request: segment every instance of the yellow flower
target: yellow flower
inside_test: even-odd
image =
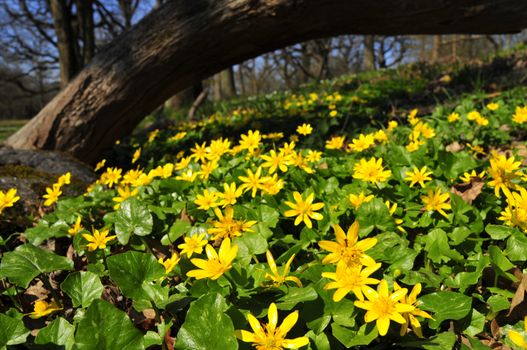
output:
[[[206,162],[202,163],[200,171],[198,173],[201,177],[201,179],[206,180],[208,179],[210,175],[214,170],[218,168],[218,163],[215,161],[208,161],[210,162]]]
[[[509,330],[508,335],[508,336],[513,343],[522,349],[527,349],[527,343],[526,339],[522,334],[518,332],[513,330]],[[524,330],[527,334],[527,316],[525,316],[524,319]]]
[[[101,175],[100,179],[103,184],[106,185],[111,188],[115,184],[120,180],[121,176],[122,169],[116,168],[107,168],[105,172]]]
[[[502,221],[505,221],[506,225],[513,227],[520,227],[522,230],[527,231],[527,190],[522,187],[518,187],[519,192],[506,193],[507,199],[507,206],[504,211],[500,213],[501,215],[498,219]]]
[[[343,147],[345,139],[345,136],[335,136],[328,140],[326,141],[325,148],[328,149],[340,149]]]
[[[405,295],[400,301],[403,305],[404,304],[410,305],[415,307],[412,311],[401,313],[405,320],[405,323],[401,325],[400,335],[403,336],[408,332],[409,325],[414,332],[419,338],[423,338],[423,336],[420,322],[416,318],[415,316],[431,319],[433,317],[426,312],[418,309],[420,303],[417,299],[417,297],[420,293],[422,289],[421,284],[417,282],[413,288],[409,295]],[[402,289],[394,280],[394,292]]]
[[[191,182],[193,182],[196,178],[198,174],[197,172],[193,172],[192,169],[187,169],[187,170],[181,173],[181,175],[176,176],[176,180]]]
[[[478,125],[485,126],[489,124],[489,120],[487,118],[483,117],[478,117],[480,118],[475,119],[475,121]]]
[[[464,174],[459,178],[465,183],[470,183],[473,177],[474,178],[479,178],[481,181],[485,175],[485,171],[483,171],[478,174],[477,174],[475,170],[473,170],[469,173],[470,172],[464,172]]]
[[[185,137],[187,133],[185,132],[179,132],[169,138],[168,141],[172,141],[171,142],[177,141]]]
[[[204,189],[203,194],[198,194],[195,199],[194,202],[197,206],[198,204],[198,209],[207,210],[211,208],[217,207],[219,205],[217,202],[218,197],[217,192],[211,192],[210,193],[208,189]]]
[[[426,166],[423,166],[420,170],[416,167],[414,167],[413,171],[407,171],[405,181],[411,182],[410,183],[410,187],[413,187],[417,182],[423,189],[425,186],[425,181],[430,181],[433,179],[429,176],[433,173],[430,171],[426,171],[428,170]]]
[[[132,157],[131,163],[133,164],[136,163],[139,158],[140,158],[141,154],[141,148],[137,148],[139,149],[136,149]]]
[[[482,117],[480,113],[476,111],[472,111],[467,114],[467,119],[470,121],[475,121],[477,119]]]
[[[354,305],[359,308],[367,310],[364,319],[367,324],[376,320],[376,326],[381,336],[386,335],[390,324],[390,320],[394,321],[400,324],[404,324],[406,321],[402,315],[402,313],[414,311],[415,307],[411,305],[400,303],[399,301],[404,298],[407,292],[406,288],[400,289],[390,294],[387,281],[383,279],[379,284],[376,291],[371,288],[366,286],[363,291],[363,292],[367,299],[367,301],[358,300],[354,302]]]
[[[368,202],[374,198],[374,197],[375,196],[371,195],[366,196],[362,190],[359,195],[354,194],[350,194],[348,198],[350,202],[356,211],[363,203],[364,203]]]
[[[151,131],[148,136],[148,142],[153,142],[157,137],[159,133],[159,129],[154,129],[156,130]]]
[[[267,261],[272,274],[266,273],[264,278],[270,279],[273,285],[277,287],[289,281],[293,282],[300,288],[302,287],[302,283],[297,277],[293,276],[287,276],[289,272],[291,264],[295,256],[295,253],[289,258],[285,265],[283,269],[283,273],[281,274],[279,273],[273,256],[271,252],[267,249],[266,254]]]
[[[284,181],[281,179],[279,179],[277,174],[275,172],[272,177],[270,176],[265,177],[265,181],[263,185],[262,192],[270,195],[274,195],[278,193],[282,189],[284,185]]]
[[[233,181],[230,185],[226,183],[223,184],[224,190],[224,192],[222,192],[218,193],[218,197],[221,199],[219,203],[222,207],[225,207],[229,205],[233,205],[237,202],[237,198],[241,196],[243,192],[243,188],[237,188],[235,183]]]
[[[50,314],[56,311],[61,310],[63,309],[60,307],[53,301],[49,303],[43,300],[39,300],[34,303],[34,311],[28,314],[30,318],[36,319]]]
[[[178,248],[181,249],[181,255],[186,254],[188,259],[195,253],[200,255],[203,251],[203,247],[209,242],[205,239],[205,233],[199,233],[201,234],[196,234],[189,236],[184,237],[184,243],[178,245]]]
[[[255,225],[256,221],[235,220],[233,217],[234,215],[234,211],[233,207],[229,206],[225,210],[225,214],[224,216],[220,209],[216,208],[215,207],[214,211],[218,219],[217,221],[213,221],[212,223],[214,227],[208,229],[208,233],[212,235],[212,239],[215,240],[222,238],[233,238],[240,235],[244,232],[252,232],[254,231],[250,228]]]
[[[103,168],[106,162],[106,159],[103,159],[97,163],[94,169],[94,171],[97,171]]]
[[[459,113],[453,112],[450,114],[449,114],[447,118],[448,122],[452,123],[457,121],[461,118],[460,117]]]
[[[421,141],[413,141],[406,145],[406,149],[410,152],[414,152],[418,150],[421,145],[425,143]]]
[[[249,130],[247,134],[248,135],[241,135],[241,139],[239,142],[240,149],[243,150],[245,149],[252,153],[258,148],[260,144],[261,138],[260,132],[257,130],[253,132],[252,130]]]
[[[306,157],[305,158],[308,162],[312,162],[312,163],[320,161],[322,154],[322,152],[314,150],[308,150],[308,153]]]
[[[236,258],[238,251],[238,246],[236,245],[231,246],[231,242],[229,238],[225,238],[222,242],[217,253],[211,245],[207,244],[205,248],[207,260],[195,258],[190,261],[199,269],[188,271],[186,276],[200,279],[209,278],[213,280],[217,279],[232,267],[232,261]]]
[[[164,258],[159,258],[158,261],[161,264],[165,267],[165,274],[169,274],[174,268],[178,263],[180,259],[180,256],[176,253],[178,252],[173,252],[170,258],[162,259]]]
[[[385,131],[383,130],[379,130],[373,134],[374,139],[379,142],[384,143],[388,141],[388,137]]]
[[[314,194],[312,193],[304,200],[299,192],[295,191],[293,195],[295,203],[288,201],[284,203],[292,209],[287,211],[283,214],[287,217],[297,216],[295,220],[294,225],[296,226],[300,224],[300,222],[304,222],[308,228],[312,228],[312,223],[310,219],[311,218],[315,220],[322,220],[324,215],[314,212],[324,207],[324,203],[320,202],[316,203],[313,203],[314,198]]]
[[[493,154],[490,160],[490,166],[487,170],[489,174],[493,179],[487,183],[489,186],[494,187],[496,197],[499,197],[500,190],[506,194],[510,193],[510,189],[515,189],[519,186],[513,182],[523,174],[519,170],[521,165],[521,161],[515,161],[514,155],[508,158],[504,155]]]
[[[82,234],[83,238],[85,238],[89,243],[87,245],[89,251],[93,251],[97,249],[105,249],[107,243],[117,238],[114,234],[113,236],[108,236],[109,232],[109,229],[105,229],[100,232],[96,229],[93,229],[93,234]]]
[[[391,121],[389,121],[388,124],[387,130],[390,131],[394,130],[398,126],[398,122],[393,120]]]
[[[378,239],[374,238],[368,238],[358,241],[359,224],[356,220],[348,229],[346,234],[338,224],[332,226],[336,237],[336,242],[330,241],[321,241],[317,244],[323,249],[330,252],[322,261],[323,264],[334,264],[341,262],[350,267],[363,265],[370,266],[375,266],[375,261],[364,252],[376,245]]]
[[[69,234],[73,236],[74,235],[75,235],[83,229],[83,227],[81,224],[81,216],[77,216],[77,218],[74,224],[68,231]]]
[[[337,117],[338,113],[337,110],[331,110],[329,113],[329,117],[332,118],[333,118]]]
[[[392,175],[391,170],[384,170],[382,164],[383,158],[376,159],[373,157],[368,160],[363,158],[359,160],[359,162],[354,165],[354,169],[353,178],[374,183],[381,182],[385,182]]]
[[[482,147],[478,145],[473,145],[469,143],[467,143],[467,147],[477,155],[479,154],[482,155],[486,155],[486,153],[484,151],[483,147]]]
[[[192,159],[192,156],[188,156],[188,157],[181,158],[175,165],[175,170],[178,171],[185,170],[188,166],[190,163]]]
[[[398,204],[396,203],[391,204],[389,200],[385,201],[385,203],[387,207],[392,218],[398,206]],[[406,233],[406,231],[403,226],[402,228],[403,219],[398,218],[394,218],[394,221],[397,226],[397,229],[402,232],[405,233]]]
[[[0,191],[0,214],[5,208],[12,207],[20,198],[20,197],[16,195],[18,191],[14,188],[10,188],[7,192]]]
[[[515,114],[513,116],[512,121],[516,123],[522,124],[526,122],[527,120],[527,106],[521,107],[517,106],[515,110]]]
[[[333,296],[333,301],[338,302],[344,298],[349,292],[353,292],[358,300],[364,300],[363,292],[367,289],[367,285],[378,284],[380,280],[368,277],[380,268],[382,264],[378,263],[364,268],[360,265],[350,266],[341,261],[337,266],[335,273],[329,272],[323,272],[321,276],[333,280],[333,282],[328,283],[323,289],[337,289]]]
[[[121,203],[126,199],[130,197],[136,196],[138,194],[138,190],[136,187],[135,189],[131,191],[129,186],[120,186],[118,187],[117,188],[118,196],[113,198],[112,200],[117,203],[112,207],[116,210],[119,208]]]
[[[294,153],[295,147],[296,145],[294,141],[289,142],[291,143],[284,143],[282,147],[278,150],[285,155],[286,157]]]
[[[62,185],[66,185],[71,183],[71,174],[72,173],[68,172],[59,177],[57,181],[57,184],[61,187]]]
[[[277,327],[278,321],[278,314],[276,305],[271,303],[268,310],[268,324],[262,325],[250,312],[247,316],[248,321],[252,329],[253,333],[245,330],[236,330],[236,337],[244,342],[250,342],[258,350],[273,350],[294,349],[298,349],[309,344],[309,338],[304,336],[292,339],[285,339],[286,335],[294,326],[298,319],[298,311],[294,311],[285,318],[281,325]]]
[[[313,171],[313,170],[309,165],[306,158],[304,158],[301,152],[296,152],[296,151],[291,154],[290,158],[291,164],[292,165],[301,169],[307,173],[312,175]]]
[[[448,203],[446,203],[449,199],[449,193],[443,193],[440,188],[436,188],[435,191],[433,189],[429,189],[427,195],[421,197],[422,201],[425,206],[425,210],[430,211],[437,211],[446,218],[449,218],[444,210],[450,210],[452,206]]]
[[[494,111],[498,109],[499,109],[499,104],[497,103],[490,103],[486,105],[486,108],[492,111]]]
[[[303,125],[298,126],[296,130],[298,134],[300,134],[306,136],[312,133],[313,129],[311,125],[306,123],[301,124]]]
[[[218,139],[212,140],[209,147],[208,146],[208,151],[207,158],[211,161],[218,161],[225,153],[229,152],[231,144],[231,142],[227,139],[220,138]]]
[[[206,142],[203,142],[202,145],[197,145],[199,144],[195,143],[195,147],[190,149],[192,153],[191,157],[195,159],[195,160],[203,163],[207,158],[207,151]]]
[[[121,181],[121,185],[132,185],[133,187],[137,187],[138,185],[138,180],[140,176],[144,174],[142,170],[136,169],[132,169],[128,171],[127,171],[123,177]]]
[[[62,192],[60,189],[60,185],[56,184],[53,184],[52,188],[46,188],[46,192],[48,192],[42,197],[45,199],[44,206],[50,206],[54,204],[58,199]]]
[[[348,147],[351,151],[358,152],[365,150],[369,148],[376,143],[373,135],[371,134],[363,135],[365,134],[360,134],[358,138],[354,139],[352,139],[352,143],[348,144]]]
[[[269,168],[269,174],[273,174],[275,172],[279,169],[283,172],[287,172],[287,165],[289,161],[289,157],[285,156],[284,152],[275,153],[277,151],[271,150],[268,155],[262,155],[259,157],[266,161],[260,165],[264,168]]]
[[[246,170],[247,176],[241,176],[237,177],[244,183],[239,187],[245,192],[250,191],[253,198],[255,197],[258,190],[264,189],[265,178],[262,178],[261,175],[262,168],[259,166],[257,170],[254,174],[250,168]]]
[[[417,124],[419,120],[418,119],[416,116],[418,112],[418,109],[412,109],[407,117],[410,124],[413,125]]]

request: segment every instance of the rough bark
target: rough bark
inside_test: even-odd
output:
[[[389,35],[398,34],[492,33],[517,31],[527,26],[527,2],[514,0],[327,0],[323,2],[316,0],[174,0],[164,4],[96,55],[92,61],[67,87],[21,130],[7,140],[7,144],[17,148],[53,149],[66,151],[83,160],[92,162],[117,139],[129,134],[141,119],[175,93],[223,69],[265,52],[306,40],[348,33]]]
[[[364,45],[363,64],[365,69],[368,70],[374,70],[375,68],[375,60],[374,41],[374,37],[371,35],[368,35],[364,36]]]

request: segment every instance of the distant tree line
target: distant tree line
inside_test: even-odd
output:
[[[0,119],[32,117],[91,60],[97,50],[128,29],[150,11],[161,4],[162,0],[5,0],[0,4]],[[171,98],[166,104],[174,108],[189,107],[197,98],[216,100],[270,92],[279,89],[290,89],[314,80],[329,79],[343,74],[367,70],[389,68],[405,62],[423,61],[432,62],[474,59],[486,54],[527,41],[527,32],[505,35],[467,35],[403,36],[354,36],[348,35],[305,42],[271,52],[229,68]]]

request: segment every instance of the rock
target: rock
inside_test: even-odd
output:
[[[46,193],[45,189],[55,183],[59,176],[68,172],[72,174],[70,185],[62,186],[63,196],[77,196],[83,193],[88,185],[96,181],[97,177],[91,168],[70,156],[58,152],[35,150],[18,150],[2,147],[0,151],[0,190],[5,191],[11,188],[16,188],[20,199],[13,207],[7,208],[0,214],[0,235],[4,238],[14,232],[21,232],[32,225],[35,218],[41,217],[43,213],[42,206],[43,201],[42,196]]]

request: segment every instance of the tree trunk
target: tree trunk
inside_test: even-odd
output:
[[[82,61],[79,61],[83,66],[89,63],[92,59],[94,55],[95,51],[95,33],[94,29],[93,8],[93,0],[79,0],[76,2],[77,6],[77,14],[79,22],[79,35],[82,40],[83,44],[82,53]]]
[[[234,77],[233,67],[231,66],[221,72],[219,76],[220,77],[221,85],[221,94],[223,98],[231,98],[237,95],[236,91],[236,87]]]
[[[57,40],[57,45],[59,53],[60,75],[60,82],[61,88],[64,88],[72,79],[77,73],[79,69],[79,65],[77,55],[75,35],[71,26],[71,13],[65,0],[51,0],[50,4]]]
[[[364,51],[363,58],[364,56],[363,62],[364,68],[367,70],[374,70],[375,68],[375,60],[374,41],[374,37],[371,35],[368,35],[364,36]]]
[[[192,0],[173,0],[162,5],[96,55],[90,64],[33,119],[7,140],[6,144],[18,148],[54,149],[68,152],[81,159],[90,162],[96,161],[102,152],[120,138],[130,133],[141,119],[171,96],[187,87],[228,67],[266,52],[302,41],[348,33],[389,35],[470,32],[482,34],[517,31],[527,26],[527,2],[514,0],[395,0],[327,0],[323,2],[312,0]],[[53,0],[55,12],[59,13],[57,4],[62,0]],[[66,49],[62,57],[68,57]],[[55,22],[60,23],[56,15]]]
[[[432,62],[436,62],[439,60],[440,56],[440,52],[442,44],[442,40],[441,35],[434,35],[433,37],[432,56],[431,58]]]

